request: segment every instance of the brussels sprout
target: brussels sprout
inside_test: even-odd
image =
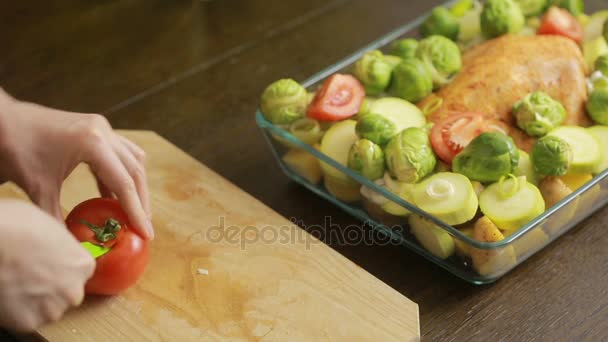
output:
[[[434,35],[440,35],[452,40],[456,40],[459,32],[459,22],[455,15],[452,14],[447,8],[440,6],[433,8],[431,13],[422,24],[420,27],[420,32],[423,37],[428,37]]]
[[[286,125],[304,116],[308,102],[308,98],[306,89],[292,79],[281,79],[270,84],[264,91],[261,97],[261,101],[260,108],[265,118],[275,124],[282,125]]]
[[[432,93],[433,89],[433,82],[430,74],[428,70],[421,61],[415,58],[409,58],[411,59],[406,59],[396,66],[393,72],[392,82],[389,90],[392,95],[399,97],[410,102],[417,102],[421,100]]]
[[[602,88],[598,88],[593,91],[590,96],[586,104],[586,108],[588,113],[593,120],[597,123],[604,125],[608,125],[608,89]]]
[[[559,1],[558,2],[558,6],[567,10],[575,17],[584,14],[584,0],[561,0]]]
[[[530,156],[535,170],[537,174],[549,176],[560,176],[566,174],[572,160],[572,150],[568,143],[562,139],[555,136],[546,136],[541,138],[534,144]]]
[[[471,180],[483,182],[494,182],[511,173],[516,169],[519,161],[519,151],[512,138],[502,133],[494,132],[487,132],[481,134],[474,139],[454,158],[452,166],[454,172],[462,174],[466,176]]]
[[[434,87],[437,88],[446,84],[452,76],[460,71],[462,64],[461,52],[457,45],[452,41],[442,36],[434,35],[420,41],[416,54],[417,58],[421,60],[430,73],[432,78]]]
[[[385,60],[381,51],[376,50],[366,52],[356,63],[355,66],[354,74],[361,82],[364,86],[367,95],[377,95],[386,89],[390,82],[392,69],[393,69],[392,65]]]
[[[594,67],[596,71],[600,71],[603,75],[608,76],[608,54],[606,54],[601,56],[596,59]]]
[[[383,146],[388,143],[391,138],[397,133],[397,126],[390,120],[379,114],[371,113],[363,116],[358,122],[356,126],[356,133],[360,138],[367,139],[381,146]]]
[[[411,183],[415,183],[433,171],[437,161],[431,146],[428,135],[424,129],[415,127],[411,127],[404,130],[392,138],[385,149],[386,164],[391,176],[402,182]]]
[[[562,104],[543,92],[538,91],[529,94],[520,101],[515,104],[513,108],[513,113],[517,121],[517,125],[529,135],[537,137],[543,136],[562,123],[566,116],[566,111]]]
[[[415,55],[418,45],[418,41],[414,39],[409,38],[405,39],[398,40],[392,43],[391,48],[391,54],[398,56],[404,59],[415,57]]]
[[[547,0],[514,0],[520,7],[524,16],[529,17],[533,17],[539,15],[545,9],[547,4]]]
[[[381,147],[369,140],[365,139],[361,139],[354,143],[350,149],[347,164],[349,168],[358,172],[365,177],[371,180],[375,180],[379,178],[383,177],[385,169],[384,158],[384,154]]]
[[[480,18],[480,21],[482,32],[486,38],[492,38],[509,33],[517,33],[524,27],[525,18],[519,5],[512,0],[488,0],[484,5]]]

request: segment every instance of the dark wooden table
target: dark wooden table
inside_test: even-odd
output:
[[[421,15],[441,1],[365,0],[230,0],[218,1],[190,0],[102,1],[64,0],[26,2],[6,1],[0,2],[0,85],[19,98],[73,111],[104,113],[116,128],[154,130],[286,217],[298,218],[306,225],[322,224],[325,216],[331,216],[333,224],[345,225],[358,223],[330,204],[290,182],[282,175],[255,124],[253,115],[261,92],[269,82],[287,76],[302,80],[400,25]],[[604,209],[494,284],[480,287],[467,284],[402,247],[373,245],[344,246],[333,242],[332,247],[420,305],[422,335],[428,340],[608,340],[608,209]],[[588,1],[588,5],[608,7],[604,0]]]

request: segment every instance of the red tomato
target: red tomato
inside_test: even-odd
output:
[[[365,96],[365,90],[361,83],[354,77],[350,75],[340,74],[334,74],[325,80],[321,88],[317,93],[309,107],[307,113],[308,117],[323,121],[337,121],[346,119],[357,114]]]
[[[584,36],[584,32],[583,28],[577,19],[572,15],[567,10],[553,6],[546,13],[543,18],[541,25],[538,30],[537,34],[556,35],[560,35],[571,39],[580,44],[582,41]]]
[[[486,120],[482,114],[476,113],[454,113],[444,119],[434,124],[431,130],[430,135],[431,144],[437,156],[445,162],[450,164],[455,156],[475,138],[483,132],[493,131],[497,131],[508,134],[508,129],[503,123],[493,120]]]
[[[93,276],[89,279],[85,287],[85,292],[89,294],[108,295],[117,294],[131,286],[137,281],[142,274],[148,262],[148,242],[137,234],[130,223],[127,215],[122,209],[118,201],[114,199],[102,198],[94,198],[81,203],[72,210],[66,219],[67,227],[77,239],[82,242],[86,241],[99,245],[110,248],[110,251],[96,259],[96,269]],[[111,230],[111,223],[108,219],[112,219],[121,226],[114,234],[107,234]],[[101,235],[105,231],[107,241],[100,241]],[[97,235],[94,231],[95,227],[100,228]]]

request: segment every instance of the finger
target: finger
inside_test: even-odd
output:
[[[41,308],[41,312],[45,323],[55,322],[60,319],[69,306],[67,302],[62,299],[64,298],[57,298],[56,296],[52,296],[46,298],[42,300],[42,303],[40,303]]]
[[[118,139],[116,144],[115,149],[119,157],[134,181],[143,207],[148,217],[151,218],[150,201],[146,174],[143,162],[144,156],[143,151],[136,146],[134,147],[129,147],[129,141],[124,138]],[[141,151],[137,151],[138,148]]]
[[[119,201],[137,230],[145,237],[151,239],[153,238],[153,231],[152,226],[144,210],[137,191],[136,185],[117,155],[108,145],[97,145],[90,163],[91,167],[101,180],[111,191],[117,195]]]
[[[54,186],[44,189],[37,194],[34,195],[33,201],[43,210],[60,221],[64,220],[59,200],[60,196],[59,191],[59,187]]]
[[[85,296],[84,283],[78,286],[74,284],[68,284],[69,287],[64,294],[65,300],[70,307],[76,307],[81,305],[84,300]]]
[[[128,139],[122,136],[117,134],[117,135],[119,139],[131,152],[138,161],[143,164],[145,161],[145,155],[146,155],[143,149]]]
[[[108,198],[116,198],[116,195],[101,181],[99,177],[95,174],[96,181],[98,189],[100,193],[101,197]]]

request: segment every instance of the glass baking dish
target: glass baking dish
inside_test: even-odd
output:
[[[266,120],[259,110],[256,113],[256,123],[261,129],[280,167],[289,178],[336,205],[351,215],[370,225],[387,236],[464,280],[474,284],[484,284],[494,282],[602,207],[608,202],[608,169],[599,174],[578,189],[501,241],[489,243],[477,241],[466,235],[457,227],[453,227],[430,215],[396,195],[335,161],[311,146],[303,142],[286,130]],[[333,196],[323,184],[313,184],[288,166],[282,158],[292,148],[299,149],[332,166],[362,186],[366,187],[415,214],[421,215],[449,234],[454,241],[457,253],[446,259],[439,258],[420,245],[409,230],[406,218],[396,222],[391,215],[381,214],[367,201],[344,202]],[[357,51],[346,58],[317,73],[302,83],[305,88],[312,90],[331,74],[338,72],[348,73],[353,65],[365,51],[375,49],[386,50],[387,45],[397,39],[408,37],[417,37],[417,28],[427,15],[423,16],[398,28]],[[475,270],[472,266],[470,252],[485,254],[489,261],[486,268]],[[589,1],[586,12],[592,12],[599,9],[596,1]],[[448,6],[456,1],[449,1],[444,5]]]

